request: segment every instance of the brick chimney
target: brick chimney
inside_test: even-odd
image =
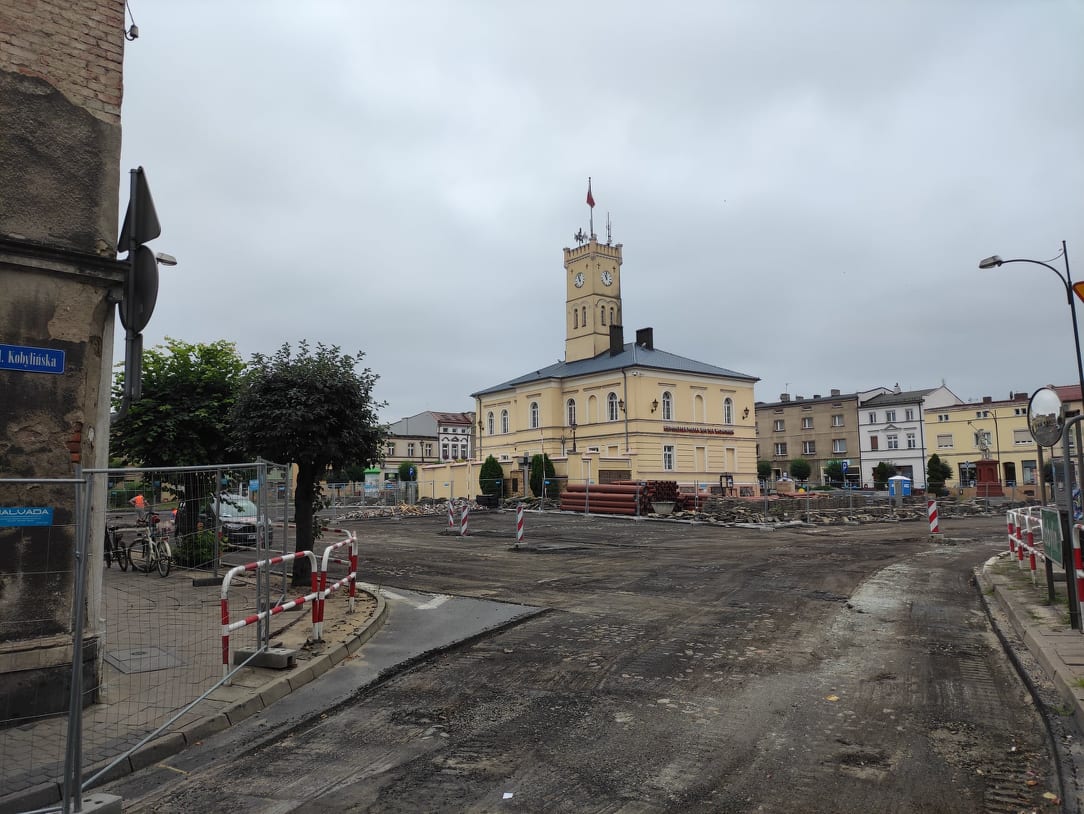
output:
[[[636,344],[639,346],[648,350],[653,350],[653,327],[647,327],[636,330]]]
[[[620,325],[610,325],[610,343],[609,352],[611,356],[616,356],[623,352],[623,327]]]

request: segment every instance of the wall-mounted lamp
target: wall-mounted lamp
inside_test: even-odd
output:
[[[659,403],[657,399],[656,399],[652,401],[651,407],[651,411],[652,413],[656,412]]]
[[[625,403],[623,399],[622,399],[618,401],[618,406],[621,411],[625,411]]]
[[[750,411],[748,407],[745,407],[742,414],[743,419],[746,419],[748,416]]]

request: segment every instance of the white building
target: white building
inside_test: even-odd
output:
[[[898,384],[892,391],[882,392],[865,399],[860,398],[858,406],[861,452],[861,476],[863,484],[872,486],[874,482],[874,469],[882,462],[895,466],[898,474],[911,478],[914,488],[926,488],[926,465],[930,452],[930,441],[924,435],[924,410],[963,404],[961,400],[944,385],[932,389],[900,391]]]

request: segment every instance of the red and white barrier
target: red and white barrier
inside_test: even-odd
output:
[[[521,503],[522,504],[517,504],[516,529],[516,545],[518,546],[520,542],[522,542],[524,531],[524,525],[525,505]]]
[[[1038,584],[1038,566],[1040,561],[1045,562],[1045,553],[1042,542],[1042,534],[1041,515],[1036,508],[1029,507],[1018,509],[1012,509],[1007,512],[1007,523],[1010,555],[1015,558],[1020,568],[1029,567],[1033,583]]]
[[[449,530],[454,530],[455,526],[454,513],[453,501],[448,499],[447,505],[448,527]]]
[[[935,500],[928,500],[928,515],[930,531],[931,534],[940,534],[937,504]]]
[[[462,507],[460,531],[460,536],[469,536],[469,513],[470,509],[469,504],[465,502]]]
[[[327,596],[344,585],[349,585],[349,612],[353,613],[355,609],[357,566],[357,555],[356,534],[342,529],[330,529],[346,534],[346,539],[328,546],[323,553],[317,583],[317,597],[314,604],[313,641],[322,641],[322,635],[326,601]],[[328,585],[328,566],[330,562],[348,565],[348,574]],[[332,553],[344,547],[349,547],[349,559],[332,558]]]
[[[283,612],[313,601],[317,598],[317,563],[315,554],[310,550],[306,550],[234,567],[223,578],[220,603],[221,619],[221,642],[223,666],[223,676],[227,684],[230,670],[230,635],[233,631],[272,617]],[[228,595],[230,583],[236,575],[292,561],[303,556],[309,558],[312,566],[312,591],[305,595],[236,621],[230,622]],[[316,608],[314,603],[313,618],[314,626],[316,621]]]

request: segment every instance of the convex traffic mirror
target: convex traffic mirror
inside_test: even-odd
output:
[[[1032,437],[1039,446],[1052,447],[1060,441],[1063,434],[1065,422],[1063,412],[1063,404],[1057,393],[1051,387],[1044,387],[1037,390],[1030,398],[1028,409],[1028,425]]]

